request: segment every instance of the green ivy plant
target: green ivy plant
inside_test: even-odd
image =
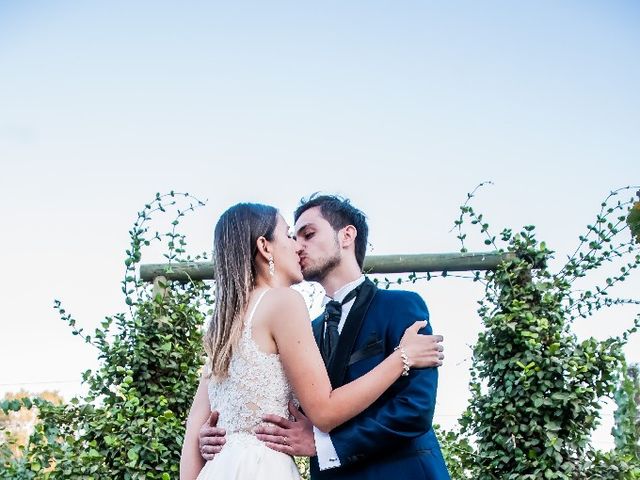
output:
[[[484,327],[473,350],[469,407],[460,420],[462,431],[451,439],[449,451],[463,453],[467,463],[458,478],[531,480],[537,479],[637,478],[637,466],[593,449],[590,443],[591,434],[599,422],[600,398],[614,395],[620,370],[625,360],[621,349],[640,324],[640,315],[618,336],[599,341],[593,338],[579,341],[572,331],[572,322],[607,307],[625,304],[640,304],[639,300],[610,297],[611,288],[625,280],[640,264],[640,256],[634,242],[622,236],[629,227],[625,221],[633,200],[618,200],[631,186],[611,193],[604,202],[594,224],[587,227],[587,233],[579,238],[579,246],[559,272],[552,272],[546,264],[553,252],[544,243],[537,240],[534,226],[525,226],[518,234],[506,228],[497,236],[492,234],[488,223],[469,204],[476,190],[469,195],[456,222],[463,253],[466,249],[463,227],[469,223],[478,227],[485,243],[498,251],[515,253],[516,258],[479,277],[485,286],[485,294],[478,311]],[[573,288],[574,281],[608,263],[618,264],[620,274],[608,278],[593,289],[580,291]],[[461,448],[461,441],[469,442],[466,449]]]
[[[200,282],[166,285],[161,281],[149,286],[136,278],[135,269],[142,257],[142,249],[154,242],[167,240],[167,261],[173,262],[198,260],[207,256],[188,257],[185,253],[186,238],[175,230],[184,215],[204,204],[190,195],[172,192],[166,195],[157,195],[139,214],[130,233],[131,247],[126,251],[125,272],[122,287],[127,311],[105,319],[92,335],[87,334],[57,300],[55,307],[74,333],[96,347],[100,361],[98,370],[84,372],[83,380],[88,389],[87,395],[59,406],[40,400],[32,401],[39,410],[40,421],[21,457],[4,461],[2,478],[33,479],[172,479],[178,477],[179,459],[186,418],[199,380],[199,372],[203,361],[202,328],[212,303],[209,286]],[[154,214],[169,210],[176,212],[169,232],[163,235],[150,231],[150,221]],[[24,406],[31,407],[31,399],[0,404],[3,411],[15,411]]]
[[[623,362],[622,377],[614,396],[617,406],[614,416],[615,424],[612,430],[612,434],[614,438],[617,452],[628,457],[628,461],[640,464],[640,364],[634,364],[628,367]]]

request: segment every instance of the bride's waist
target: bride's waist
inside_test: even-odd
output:
[[[236,445],[236,444],[246,446],[248,445],[261,446],[266,448],[265,444],[258,439],[253,432],[240,430],[242,431],[227,431],[226,438],[225,447]]]
[[[287,407],[269,408],[256,408],[255,410],[247,407],[241,408],[225,408],[212,404],[212,410],[219,411],[219,421],[217,426],[224,429],[228,432],[240,432],[253,433],[258,426],[265,425],[263,417],[268,414],[279,416],[285,418],[289,418],[289,413]]]

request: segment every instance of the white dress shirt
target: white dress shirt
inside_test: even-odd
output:
[[[320,470],[324,470],[342,466],[331,439],[330,434],[321,431],[314,426],[313,428],[314,438],[319,466]],[[355,288],[365,281],[365,276],[363,275],[356,280],[345,285],[336,291],[333,298],[326,296],[323,301],[323,306],[333,299],[340,302]],[[342,313],[338,328],[339,335],[342,331],[347,317],[351,309],[355,302],[355,298],[342,306]]]

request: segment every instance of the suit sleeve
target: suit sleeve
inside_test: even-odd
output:
[[[332,431],[330,435],[342,466],[362,461],[380,452],[388,453],[394,445],[401,445],[402,441],[422,435],[432,428],[432,424],[437,388],[438,373],[437,368],[411,369],[408,377],[402,377],[394,383],[379,401],[363,413]],[[426,305],[420,296],[411,292],[402,292],[406,294],[395,300],[393,307],[388,312],[393,312],[389,322],[387,340],[386,355],[390,354],[399,343],[406,328],[418,320],[430,319]],[[431,324],[429,324],[419,333],[432,334]]]

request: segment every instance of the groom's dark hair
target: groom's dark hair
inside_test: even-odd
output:
[[[357,235],[355,241],[355,257],[361,269],[363,268],[367,245],[368,231],[368,227],[365,214],[350,203],[349,199],[336,195],[322,195],[315,193],[307,198],[302,198],[300,204],[294,213],[294,221],[297,221],[302,214],[307,210],[314,207],[319,207],[322,215],[336,232],[341,229],[349,225],[353,225],[357,231]]]

